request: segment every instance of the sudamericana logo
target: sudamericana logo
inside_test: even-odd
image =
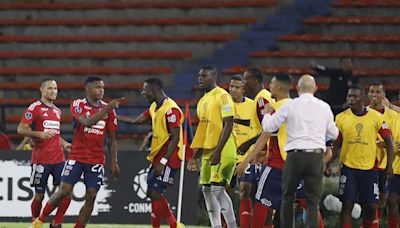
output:
[[[146,199],[147,201],[151,201],[150,200],[147,196],[146,191],[147,193],[147,177],[149,170],[149,168],[147,168],[139,171],[138,174],[134,177],[133,188],[139,198],[144,199]]]

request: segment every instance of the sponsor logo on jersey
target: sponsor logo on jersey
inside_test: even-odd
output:
[[[55,129],[59,130],[60,128],[60,123],[59,121],[49,120],[45,120],[43,123],[43,127],[46,128],[51,129]]]

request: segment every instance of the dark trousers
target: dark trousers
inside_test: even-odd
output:
[[[290,152],[287,156],[282,176],[282,201],[280,215],[282,228],[294,228],[294,208],[295,194],[300,181],[304,179],[304,186],[305,194],[308,210],[307,209],[306,228],[318,228],[318,206],[320,199],[320,193],[322,184],[323,168],[323,153],[303,152]]]

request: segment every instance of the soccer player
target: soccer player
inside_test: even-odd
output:
[[[31,205],[32,222],[38,217],[42,208],[42,203],[49,176],[52,175],[54,186],[59,186],[60,182],[61,174],[64,164],[65,158],[63,148],[69,151],[71,144],[61,138],[60,133],[61,110],[54,105],[58,92],[57,84],[55,80],[47,78],[40,82],[41,99],[31,104],[25,111],[18,128],[18,133],[26,137],[30,137],[34,139],[34,147],[32,153],[32,169],[30,181],[31,186],[35,188],[35,195]],[[67,209],[71,200],[71,195],[67,195],[60,203],[58,209],[50,227],[60,227]]]
[[[286,125],[283,124],[278,131],[270,135],[266,132],[263,132],[246,159],[243,164],[253,161],[257,158],[257,153],[261,152],[262,148],[266,145],[269,139],[269,148],[260,179],[257,191],[255,196],[256,202],[255,208],[257,208],[253,217],[254,223],[254,227],[262,228],[273,227],[273,222],[271,219],[273,210],[279,210],[281,203],[282,192],[281,188],[282,178],[282,172],[287,153],[283,150],[287,140],[286,129]],[[280,73],[275,75],[271,80],[270,86],[271,96],[276,102],[272,105],[274,113],[276,111],[285,103],[291,100],[289,93],[291,88],[291,77],[287,74]],[[306,208],[306,206],[303,199],[301,199],[301,207]],[[242,172],[243,167],[237,167],[236,172]],[[319,227],[323,227],[323,223],[320,215]],[[303,193],[301,188],[298,193]],[[328,151],[327,156],[331,155]],[[264,226],[264,221],[266,222]]]
[[[232,132],[236,141],[236,145],[240,145],[255,136],[254,127],[255,121],[258,121],[250,110],[253,110],[254,105],[254,101],[244,96],[244,80],[242,75],[234,75],[231,79],[229,88],[229,92],[234,102],[235,114],[233,128]],[[250,208],[241,208],[245,205],[251,205],[251,200],[248,193],[250,188],[250,164],[247,164],[247,168],[243,175],[238,177],[239,181],[241,213],[240,216],[240,228],[246,228],[250,226],[250,220],[249,218],[251,213]],[[243,155],[238,156],[237,164],[239,164],[246,158],[247,152]]]
[[[70,106],[70,110],[73,117],[74,125],[74,133],[71,152],[69,158],[65,163],[61,177],[61,184],[59,189],[50,198],[42,212],[32,225],[33,228],[40,228],[48,215],[56,208],[65,197],[71,193],[73,187],[83,174],[86,190],[85,203],[81,209],[77,220],[74,227],[79,228],[85,227],[93,209],[96,196],[99,189],[103,182],[105,157],[104,152],[104,147],[105,135],[108,134],[108,147],[111,154],[111,172],[115,181],[120,174],[117,158],[117,143],[116,138],[117,122],[114,108],[119,108],[119,104],[124,98],[115,99],[108,103],[102,101],[104,93],[104,83],[102,79],[96,76],[89,76],[85,82],[86,98],[74,100]]]
[[[221,218],[220,214],[222,213],[229,228],[236,227],[236,220],[231,199],[224,188],[229,185],[233,175],[236,162],[236,147],[234,138],[232,133],[234,114],[235,116],[233,100],[228,92],[216,85],[217,71],[214,66],[202,66],[199,72],[198,79],[200,88],[206,91],[198,103],[197,108],[197,114],[199,118],[199,124],[192,142],[191,147],[198,149],[192,160],[188,162],[188,169],[194,171],[198,171],[198,159],[202,151],[202,164],[200,172],[200,182],[202,189],[212,228],[217,228],[221,227]]]
[[[152,122],[152,136],[151,149],[147,158],[151,163],[151,167],[147,177],[148,190],[147,194],[151,200],[152,212],[151,217],[152,227],[160,227],[161,219],[165,218],[170,226],[173,228],[177,227],[177,222],[169,206],[167,199],[163,196],[168,186],[173,184],[176,171],[180,168],[181,160],[181,155],[183,143],[182,138],[182,125],[184,118],[182,111],[176,103],[164,93],[162,80],[151,78],[144,82],[142,94],[151,104],[149,108],[136,118],[126,117],[119,117],[119,120],[131,124],[141,124],[150,121]]]
[[[261,124],[263,116],[263,112],[266,104],[273,103],[273,99],[271,98],[271,94],[268,90],[264,89],[263,80],[263,74],[261,70],[254,67],[250,67],[245,70],[243,75],[244,77],[245,90],[246,96],[254,100],[254,105],[252,109],[253,114],[256,120],[254,126],[255,136],[238,146],[238,154],[243,154],[254,144],[261,133],[262,132],[262,128]],[[247,181],[248,183],[241,193],[243,195],[243,199],[254,198],[255,193],[257,184],[262,167],[260,163],[250,164],[250,177]],[[245,220],[246,211],[251,211],[251,201],[247,200],[242,200],[240,204],[240,213]],[[264,151],[268,150],[266,146],[263,150]],[[254,212],[256,208],[253,209],[253,214],[258,212]]]
[[[387,193],[388,190],[387,185],[387,179],[385,174],[385,170],[387,162],[386,151],[384,147],[384,142],[382,138],[378,135],[377,144],[377,157],[375,167],[378,173],[379,200],[378,209],[378,215],[380,216],[383,212],[386,207]],[[393,134],[394,131],[398,131],[393,126],[394,119],[398,116],[397,112],[385,107],[383,104],[383,100],[385,97],[385,93],[383,85],[379,83],[372,83],[369,87],[368,96],[370,100],[370,105],[369,107],[383,114],[384,120]]]
[[[287,139],[286,132],[286,125],[284,124],[271,137],[265,132],[263,132],[254,147],[246,158],[243,163],[237,166],[236,173],[244,172],[244,167],[248,164],[256,159],[257,155],[265,146],[269,138],[269,150],[266,158],[265,165],[262,170],[262,173],[255,198],[256,200],[255,208],[253,216],[253,228],[273,227],[273,222],[269,218],[265,227],[264,223],[270,213],[271,216],[272,210],[278,210],[280,206],[281,196],[281,181],[282,171],[284,164],[284,158],[286,157],[286,153],[283,149]],[[271,79],[270,87],[271,95],[276,101],[273,105],[275,111],[286,102],[290,100],[289,92],[291,87],[291,80],[289,74],[277,74]],[[256,152],[255,149],[259,149]]]
[[[342,165],[338,193],[343,204],[340,219],[342,228],[351,227],[352,218],[351,214],[354,203],[359,200],[361,204],[363,212],[363,227],[378,227],[378,223],[376,216],[377,203],[379,199],[379,193],[377,179],[377,171],[373,169],[377,157],[376,140],[379,134],[383,139],[386,147],[387,157],[386,175],[391,176],[393,172],[392,164],[393,160],[393,143],[390,131],[384,120],[383,115],[376,111],[363,106],[363,100],[364,96],[362,87],[353,86],[348,89],[347,101],[350,107],[336,116],[336,122],[340,135],[334,144],[332,162],[338,153],[339,145],[341,145],[340,161]]]
[[[393,127],[394,131],[392,132],[393,138],[395,142],[395,150],[396,152],[394,162],[393,161],[394,177],[388,180],[388,185],[388,202],[387,200],[388,208],[388,222],[389,228],[398,228],[399,224],[399,214],[398,201],[400,194],[400,129],[400,116],[398,115],[395,119],[393,123]]]

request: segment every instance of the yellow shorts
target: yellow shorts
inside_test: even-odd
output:
[[[209,156],[212,150],[204,150],[202,155],[207,155],[202,157],[202,163],[200,173],[200,184],[222,183],[226,185],[229,184],[233,176],[236,164],[236,147],[234,143],[235,142],[231,143],[229,139],[222,150],[221,155],[220,164],[215,165],[211,165],[211,161]]]

